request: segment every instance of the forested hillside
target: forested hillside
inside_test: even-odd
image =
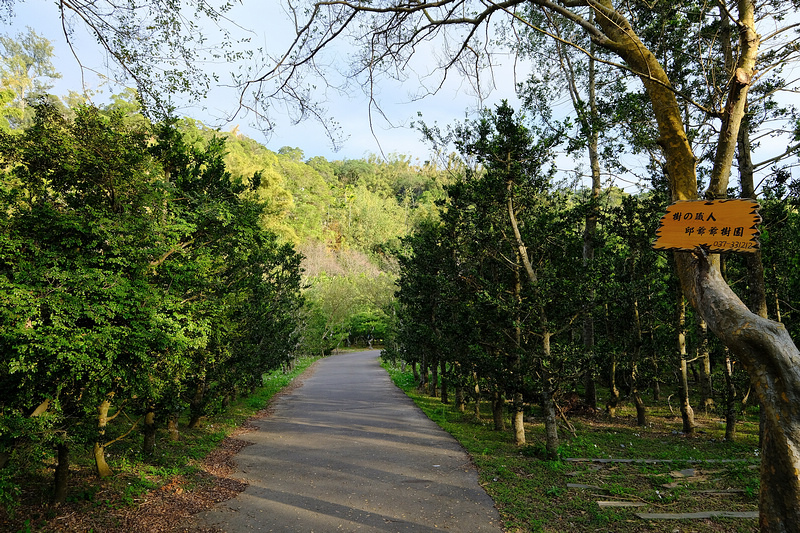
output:
[[[444,187],[458,174],[459,168],[440,168],[430,163],[419,163],[408,156],[393,154],[385,160],[376,156],[361,160],[328,161],[322,157],[306,157],[300,148],[283,147],[276,153],[235,132],[220,133],[188,120],[181,122],[180,129],[192,143],[203,148],[213,137],[225,140],[225,166],[234,179],[241,179],[251,190],[246,194],[266,206],[259,221],[262,228],[277,235],[280,242],[291,244],[302,256],[302,278],[306,303],[299,329],[301,350],[305,353],[328,353],[338,347],[382,343],[392,310],[398,266],[396,256],[403,238],[413,233],[420,224],[438,218],[437,200],[445,198]]]

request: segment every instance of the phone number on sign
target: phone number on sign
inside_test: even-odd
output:
[[[717,248],[747,249],[755,247],[755,243],[751,241],[715,241],[712,243],[712,247]]]

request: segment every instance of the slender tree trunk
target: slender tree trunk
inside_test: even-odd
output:
[[[512,399],[512,425],[514,436],[514,441],[517,446],[525,445],[526,441],[524,422],[524,402],[522,390],[522,376],[523,372],[521,368],[522,346],[522,318],[521,314],[522,304],[522,294],[521,259],[519,249],[515,254],[516,259],[515,270],[515,299],[517,303],[516,326],[514,332],[515,337],[514,342],[515,353],[513,362],[514,372]]]
[[[732,443],[736,437],[736,424],[737,420],[736,409],[736,390],[733,379],[733,364],[731,359],[729,350],[725,347],[725,366],[726,400],[726,406],[725,415],[726,425],[725,440]]]
[[[759,251],[745,255],[747,268],[748,306],[752,312],[763,318],[768,318],[766,290],[764,279],[764,269],[761,252]],[[739,130],[737,156],[742,198],[755,199],[754,168],[751,157],[751,146],[749,132],[749,115],[745,114],[742,120],[742,126]]]
[[[447,364],[443,359],[441,362],[441,402],[445,404],[449,403],[449,383],[447,368]]]
[[[647,425],[646,408],[639,392],[638,387],[638,368],[643,342],[641,323],[638,305],[638,301],[634,298],[633,307],[634,327],[636,335],[636,345],[633,351],[633,359],[631,367],[631,392],[637,412],[637,425],[643,427]]]
[[[99,477],[103,478],[111,476],[112,472],[105,460],[105,436],[108,420],[108,412],[110,408],[114,393],[109,393],[98,407],[98,427],[97,436],[93,448],[93,455],[95,460],[96,472]]]
[[[65,443],[60,443],[56,446],[57,454],[57,462],[54,474],[54,480],[53,503],[57,505],[63,504],[66,500],[68,492],[68,483],[70,463],[70,454],[69,446]]]
[[[558,454],[559,440],[557,426],[557,418],[552,388],[547,386],[541,394],[542,407],[545,425],[545,445],[547,458],[553,460],[558,459]]]
[[[697,356],[699,363],[699,380],[704,412],[708,414],[714,410],[715,406],[713,395],[709,346],[707,332],[707,326],[704,320],[698,316],[697,318],[699,334],[699,343],[697,351]]]
[[[616,378],[617,368],[617,357],[615,353],[612,356],[609,372],[609,399],[606,406],[607,413],[612,417],[616,417],[616,409],[618,406],[620,398],[620,392],[618,387]]]
[[[693,410],[690,404],[689,394],[688,375],[686,343],[685,317],[686,313],[684,296],[679,286],[678,295],[676,321],[678,336],[677,341],[680,364],[680,406],[683,424],[683,432],[688,435],[693,435],[695,427],[694,414]]]
[[[152,455],[155,449],[156,433],[156,429],[155,420],[156,418],[155,405],[151,403],[148,403],[144,419],[144,428],[143,451],[144,455]]]
[[[492,408],[494,427],[495,431],[505,431],[504,410],[505,404],[503,394],[498,390],[494,390],[492,397]]]
[[[779,293],[776,288],[773,293],[773,298],[775,309],[775,322],[782,323],[782,318],[780,301],[780,297]],[[773,277],[777,277],[776,276],[773,272]]]
[[[513,396],[513,417],[512,419],[514,434],[515,445],[521,446],[526,443],[526,437],[524,423],[524,400],[522,392],[515,392]]]
[[[188,428],[193,429],[197,427],[202,417],[205,413],[204,406],[204,402],[206,387],[205,379],[202,379],[197,383],[195,393],[190,402],[190,419],[188,424]]]
[[[591,271],[595,253],[594,247],[597,234],[597,225],[599,209],[599,200],[602,185],[601,181],[599,149],[599,136],[597,124],[598,114],[596,92],[596,67],[594,57],[595,44],[591,41],[588,65],[589,85],[588,89],[589,109],[589,117],[584,117],[584,122],[588,122],[589,142],[587,147],[588,151],[592,179],[591,198],[591,205],[586,217],[583,238],[583,266],[587,271]],[[585,380],[586,402],[593,409],[597,407],[597,394],[594,374],[595,360],[594,348],[595,338],[593,311],[596,297],[594,289],[590,289],[584,313],[583,326],[583,339],[588,361]],[[579,104],[574,107],[580,108]]]
[[[542,394],[542,407],[544,415],[546,442],[546,451],[548,458],[555,460],[558,456],[559,441],[557,427],[557,419],[554,400],[554,393],[552,381],[549,371],[543,369],[542,374],[543,379],[542,382],[544,386]],[[543,353],[545,360],[549,360],[551,355],[550,336],[551,334],[545,330],[542,340]]]
[[[611,417],[616,417],[616,409],[618,406],[620,398],[620,392],[617,383],[617,375],[618,357],[616,352],[611,352],[607,380],[609,391],[609,398],[605,406],[607,414]],[[605,329],[606,337],[613,346],[614,342],[613,336],[611,328],[608,305],[606,303],[604,316],[605,320]]]
[[[543,408],[545,416],[546,444],[548,455],[557,455],[558,442],[557,425],[553,400],[553,386],[551,376],[544,370],[543,375]],[[522,239],[517,220],[511,193],[512,184],[510,181],[507,185],[507,211],[518,251],[517,256],[521,261],[529,282],[536,288],[538,281],[538,277],[530,261],[525,244]],[[551,334],[544,305],[539,305],[539,320],[542,331],[542,356],[544,361],[550,361],[552,356],[551,349]],[[549,397],[549,401],[544,401],[545,396]]]
[[[474,396],[475,400],[474,407],[474,415],[477,421],[481,416],[480,409],[481,395],[481,391],[478,376],[476,372],[473,373],[474,385]]]
[[[459,384],[455,388],[455,401],[457,408],[459,412],[464,413],[466,409],[466,405],[464,389],[463,385]]]
[[[180,440],[180,435],[178,423],[179,419],[179,412],[173,412],[169,414],[168,423],[168,428],[169,440],[172,442],[176,442]]]
[[[653,380],[652,384],[653,390],[653,402],[660,402],[661,400],[660,377],[658,359],[656,352],[656,345],[653,330],[655,328],[650,328],[650,342],[653,352],[650,358],[653,369]]]
[[[434,397],[438,397],[438,364],[434,361],[431,367],[431,377],[430,392],[430,396]]]

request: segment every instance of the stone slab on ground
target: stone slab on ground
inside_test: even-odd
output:
[[[643,519],[656,520],[669,520],[692,519],[727,518],[758,518],[759,514],[757,511],[753,512],[712,511],[705,512],[683,513],[636,513],[636,516]]]
[[[566,484],[567,488],[580,489],[582,489],[603,490],[602,488],[597,486],[578,483],[568,483]]]
[[[649,504],[642,502],[618,501],[597,501],[598,506],[601,508],[609,508],[642,507]]]
[[[610,463],[635,464],[662,464],[677,463],[700,464],[734,463],[751,462],[747,459],[713,459],[691,460],[654,459],[641,459],[619,458],[564,458],[562,461],[576,463],[595,463],[606,464]],[[755,465],[756,469],[759,466]]]

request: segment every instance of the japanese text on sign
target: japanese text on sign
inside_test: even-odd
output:
[[[684,250],[691,251],[701,248],[711,252],[733,251],[738,252],[754,252],[759,248],[758,235],[758,226],[762,219],[757,211],[759,203],[746,199],[698,201],[680,201],[669,206],[666,213],[661,219],[653,247],[662,250]]]

